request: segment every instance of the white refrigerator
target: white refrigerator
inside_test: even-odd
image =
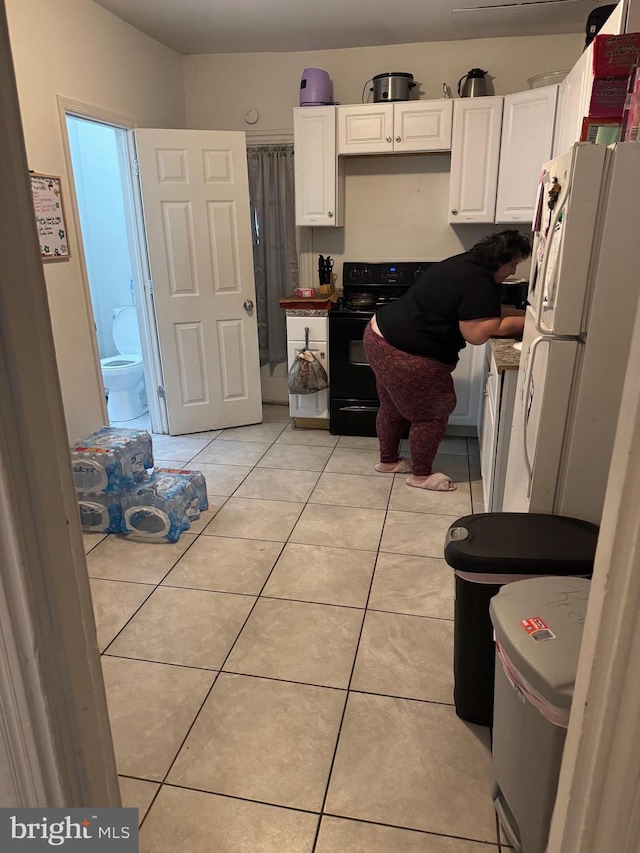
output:
[[[600,523],[640,287],[640,143],[619,143],[610,147],[579,142],[564,154],[543,166],[539,186],[527,309],[507,465],[503,511],[553,513]]]

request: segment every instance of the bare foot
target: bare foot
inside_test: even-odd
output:
[[[456,486],[447,475],[440,473],[434,473],[426,477],[410,476],[406,481],[409,486],[430,490],[439,491],[451,491],[456,490]]]
[[[401,458],[397,462],[391,463],[384,463],[380,462],[375,465],[375,470],[382,473],[408,473],[411,471],[411,467],[405,459]]]

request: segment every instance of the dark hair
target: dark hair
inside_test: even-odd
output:
[[[531,253],[531,247],[529,239],[515,230],[507,230],[495,233],[479,241],[470,250],[474,260],[490,272],[495,272],[503,265],[515,260],[525,260]]]

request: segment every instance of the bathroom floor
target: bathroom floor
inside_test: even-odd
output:
[[[148,544],[112,535],[84,534],[123,804],[140,808],[142,853],[344,853],[351,850],[366,853],[497,853],[501,848],[491,797],[489,731],[458,719],[452,698],[453,578],[443,558],[443,538],[452,520],[482,508],[477,440],[445,438],[437,466],[458,481],[455,493],[433,493],[407,487],[404,476],[375,473],[376,439],[331,436],[327,431],[295,429],[285,407],[266,405],[263,424],[181,437],[154,436],[156,465],[199,469],[206,475],[211,509],[176,543]]]

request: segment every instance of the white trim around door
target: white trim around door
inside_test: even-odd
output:
[[[147,394],[152,431],[156,433],[168,433],[168,422],[165,401],[160,390],[164,386],[147,249],[144,222],[135,155],[135,147],[132,131],[138,124],[134,119],[95,106],[58,96],[57,99],[66,168],[69,179],[68,194],[77,242],[87,319],[91,329],[95,328],[78,205],[73,176],[73,167],[66,123],[67,116],[98,122],[126,132],[127,174],[122,183],[125,207],[128,219],[131,224],[129,238],[131,259],[134,270],[134,282],[136,305],[144,332],[141,337]],[[102,376],[96,336],[92,333],[93,349],[93,359],[97,382],[102,386]],[[108,424],[107,410],[104,405],[104,423]]]

